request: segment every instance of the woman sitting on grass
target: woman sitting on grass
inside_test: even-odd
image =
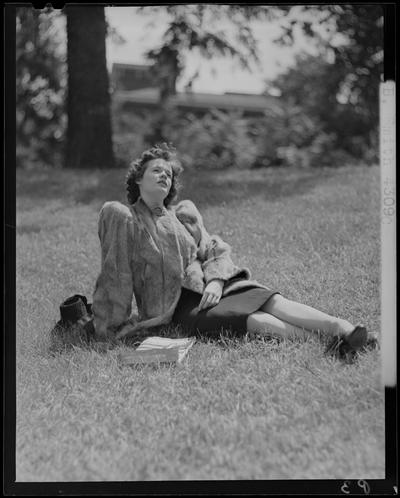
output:
[[[358,350],[366,346],[368,338],[366,328],[332,316],[308,306],[287,299],[277,291],[250,279],[249,271],[234,264],[230,255],[230,246],[219,237],[207,233],[201,216],[193,203],[187,200],[171,205],[177,194],[178,178],[182,169],[171,146],[160,144],[146,151],[131,166],[126,177],[129,207],[117,202],[105,202],[99,217],[99,235],[101,243],[101,271],[96,283],[93,299],[94,328],[97,339],[121,338],[142,333],[152,327],[169,324],[180,325],[187,334],[218,335],[225,329],[237,336],[248,333],[286,338],[306,337],[319,331],[333,338],[329,350],[341,357],[351,356]],[[133,295],[136,301],[139,315],[136,321],[130,316]]]

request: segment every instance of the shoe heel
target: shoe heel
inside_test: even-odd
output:
[[[368,334],[366,329],[364,326],[358,325],[349,335],[343,338],[343,352],[346,353],[354,352],[366,346],[368,338]]]

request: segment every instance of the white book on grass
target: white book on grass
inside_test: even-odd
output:
[[[133,351],[120,353],[119,359],[124,365],[135,364],[158,363],[181,363],[186,356],[189,350],[195,342],[195,337],[181,338],[170,338],[164,337],[152,336],[147,338]]]

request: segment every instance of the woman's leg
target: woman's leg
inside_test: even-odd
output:
[[[354,330],[354,326],[346,320],[334,317],[304,304],[289,300],[278,294],[276,294],[269,299],[265,305],[259,310],[270,314],[285,322],[287,322],[295,326],[304,328],[308,330],[325,332],[330,335],[335,336],[344,336],[348,335]]]
[[[276,317],[271,314],[260,311],[256,311],[248,316],[247,321],[247,331],[251,334],[258,334],[276,337],[293,339],[295,338],[304,339],[312,333],[312,332],[303,328],[295,326]]]

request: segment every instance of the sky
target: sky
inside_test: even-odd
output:
[[[243,70],[230,58],[216,58],[210,61],[203,58],[193,53],[186,58],[186,68],[177,85],[178,91],[182,91],[186,83],[195,72],[199,69],[199,77],[193,82],[193,91],[198,92],[217,93],[232,92],[255,93],[262,93],[265,88],[265,80],[273,78],[280,72],[293,63],[295,53],[301,50],[313,52],[313,47],[303,38],[298,38],[294,48],[282,48],[273,43],[272,39],[279,35],[279,26],[265,21],[255,21],[250,24],[258,43],[261,63],[260,67],[253,65],[252,72]],[[136,7],[106,7],[105,11],[108,22],[125,39],[125,43],[119,44],[107,38],[107,63],[110,70],[113,62],[137,64],[145,64],[146,60],[143,55],[146,50],[157,47],[161,41],[163,32],[167,24],[166,16],[152,14],[148,15],[138,14]],[[218,26],[219,29],[228,30],[228,24]]]

